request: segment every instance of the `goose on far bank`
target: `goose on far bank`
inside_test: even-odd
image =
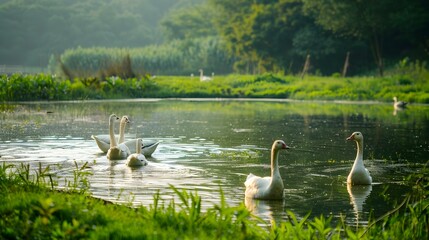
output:
[[[246,198],[261,199],[272,200],[279,199],[283,199],[284,185],[279,170],[278,162],[279,150],[284,149],[289,149],[285,142],[281,140],[275,140],[272,146],[271,153],[271,177],[261,177],[254,175],[251,172],[244,183],[246,187],[245,196]]]
[[[119,138],[118,143],[121,144],[123,143],[129,148],[130,152],[136,152],[135,146],[136,147],[135,141],[136,143],[136,139],[125,140],[125,130],[126,124],[131,122],[127,116],[123,116],[121,119],[119,129]],[[95,140],[99,149],[105,153],[109,150],[110,146],[110,135],[106,135],[105,134],[101,135],[92,135],[91,138]],[[160,142],[159,141],[151,140],[143,140],[142,143],[142,154],[148,157],[151,156],[156,149]]]
[[[394,108],[397,109],[401,109],[406,108],[406,107],[408,103],[403,101],[398,101],[397,97],[395,97],[397,96],[393,97],[394,103]]]
[[[143,139],[139,138],[137,139],[136,140],[136,153],[131,154],[127,157],[127,161],[126,165],[132,167],[141,166],[145,166],[149,163],[148,162],[145,157],[141,152],[142,144],[142,140]]]
[[[201,69],[199,69],[200,75],[200,81],[210,81],[213,79],[211,77],[205,76],[203,74],[203,70]]]
[[[357,146],[357,154],[352,168],[349,174],[347,179],[347,183],[351,185],[368,185],[372,184],[372,179],[368,170],[365,168],[363,160],[363,136],[361,132],[354,132],[351,136],[346,139],[348,141],[355,141]]]
[[[115,120],[119,120],[119,119],[115,114],[111,114],[109,118],[109,129],[110,143],[110,147],[106,155],[109,160],[115,160],[126,159],[127,157],[130,153],[130,151],[126,145],[122,143],[123,144],[118,144],[115,137],[114,132],[114,124]]]

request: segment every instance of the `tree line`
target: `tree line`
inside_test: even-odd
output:
[[[313,67],[318,69],[323,73],[339,72],[348,52],[350,56],[351,68],[352,73],[361,73],[376,68],[382,76],[385,67],[393,64],[405,57],[428,60],[429,54],[429,2],[421,0],[399,0],[395,1],[385,0],[374,1],[368,0],[352,0],[348,1],[336,0],[263,0],[257,1],[235,0],[208,0],[216,8],[214,22],[219,33],[227,42],[229,51],[235,54],[239,59],[235,64],[238,69],[249,68],[253,71],[296,71],[303,67],[303,60],[309,55],[314,63]]]
[[[162,42],[163,37],[159,26],[159,22],[171,8],[182,7],[192,3],[192,0],[108,0],[68,1],[46,0],[0,0],[0,65],[17,65],[46,67],[51,54],[58,55],[68,49],[82,47],[107,47],[112,48],[139,47]]]
[[[29,64],[40,63],[46,64],[52,54],[50,67],[55,61],[66,64],[71,52],[82,52],[81,48],[102,48],[127,49],[132,65],[138,66],[135,71],[144,70],[153,74],[170,74],[187,75],[203,67],[207,72],[226,73],[232,72],[256,74],[266,72],[277,72],[287,74],[297,74],[305,70],[316,75],[328,75],[345,72],[349,75],[376,74],[382,75],[403,59],[427,61],[429,57],[429,1],[421,0],[352,0],[348,1],[334,0],[254,0],[183,0],[179,1],[167,0],[158,1],[116,0],[107,1],[93,0],[82,2],[65,3],[61,1],[46,0],[40,1],[0,1],[0,29],[7,29],[7,38],[4,34],[0,37],[1,49],[0,62],[8,62]],[[42,19],[43,24],[35,24],[36,16]],[[120,58],[116,64],[123,64],[125,58]],[[36,39],[26,44],[26,39]],[[216,43],[215,47],[206,44],[210,43]]]

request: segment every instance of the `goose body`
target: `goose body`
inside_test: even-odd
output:
[[[351,141],[355,141],[357,146],[357,153],[356,158],[347,179],[347,183],[351,185],[368,185],[372,184],[372,179],[369,172],[365,167],[363,161],[363,136],[361,132],[354,132],[351,136],[346,139],[346,140]]]
[[[408,103],[403,101],[398,101],[397,97],[395,97],[397,96],[393,97],[394,103],[394,108],[397,109],[401,109],[406,108],[406,107]]]
[[[120,144],[124,143],[128,148],[131,152],[136,152],[136,139],[125,140],[125,128],[126,124],[130,122],[128,117],[124,115],[121,119],[119,130],[119,138],[118,143]],[[110,147],[110,135],[106,135],[105,134],[101,135],[92,135],[91,138],[94,139],[97,145],[102,152],[107,153]],[[159,141],[149,140],[143,140],[142,149],[142,154],[146,156],[151,156],[156,149],[160,142]]]
[[[142,144],[142,140],[143,139],[140,138],[136,139],[136,153],[131,154],[127,157],[127,161],[126,165],[132,167],[142,166],[146,166],[148,163],[145,157],[141,152]]]
[[[111,114],[109,118],[109,129],[110,143],[110,147],[106,155],[109,160],[118,160],[127,158],[127,157],[130,153],[130,151],[126,145],[122,143],[118,145],[114,133],[114,122],[119,119],[115,114]]]
[[[267,177],[260,177],[250,173],[247,178],[244,184],[246,188],[245,195],[246,198],[261,199],[283,199],[284,186],[283,181],[280,174],[278,166],[278,162],[279,150],[284,149],[290,149],[282,140],[277,140],[272,144],[271,155],[271,176]]]

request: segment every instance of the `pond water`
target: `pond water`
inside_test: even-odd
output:
[[[411,173],[419,170],[428,161],[429,105],[411,105],[403,111],[394,112],[391,104],[331,102],[301,102],[277,100],[267,100],[175,99],[165,100],[153,99],[137,100],[17,103],[4,105],[4,109],[14,109],[0,112],[0,162],[29,164],[34,169],[38,169],[40,162],[44,166],[51,165],[60,187],[65,185],[65,179],[73,181],[75,161],[79,167],[88,162],[89,191],[96,197],[115,202],[149,206],[153,201],[153,195],[158,192],[167,204],[171,199],[180,202],[170,186],[195,192],[202,197],[204,209],[220,202],[220,187],[223,191],[227,204],[234,206],[243,203],[258,216],[265,220],[283,221],[287,219],[287,209],[302,217],[311,211],[311,216],[332,215],[335,221],[344,216],[349,224],[365,224],[371,214],[377,217],[392,209],[395,202],[400,202],[408,190],[403,179]],[[130,168],[125,165],[125,160],[109,161],[89,136],[108,133],[108,116],[113,113],[119,116],[129,115],[131,122],[126,129],[126,138],[141,137],[145,139],[162,141],[149,160],[149,165],[141,168]],[[244,201],[244,181],[249,173],[266,176],[270,174],[270,148],[275,139],[283,139],[291,148],[281,152],[279,157],[280,171],[285,186],[284,201]],[[364,136],[364,161],[374,180],[373,186],[347,189],[346,179],[356,155],[356,144],[344,140],[355,131],[361,131]]]

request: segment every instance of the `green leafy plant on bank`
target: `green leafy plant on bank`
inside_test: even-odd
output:
[[[289,220],[272,224],[267,228],[259,224],[262,220],[253,217],[243,204],[236,207],[228,206],[223,196],[220,203],[205,211],[201,211],[201,198],[195,193],[177,189],[171,186],[180,199],[178,203],[171,201],[167,204],[159,193],[155,194],[153,204],[147,207],[143,206],[135,208],[114,204],[90,197],[87,192],[70,191],[60,192],[46,187],[37,179],[48,174],[47,170],[40,167],[36,172],[41,172],[36,179],[31,177],[30,170],[26,165],[17,166],[3,163],[0,167],[0,209],[0,237],[5,239],[16,238],[29,238],[33,239],[46,238],[84,238],[97,239],[112,238],[187,239],[191,238],[206,239],[324,239],[427,239],[429,234],[428,229],[429,204],[428,195],[429,170],[425,168],[409,177],[406,182],[412,186],[412,190],[396,208],[377,219],[369,221],[368,226],[356,229],[348,225],[343,221],[336,225],[332,225],[331,218],[322,216],[311,219],[306,216],[299,218],[292,212],[288,211]],[[78,174],[73,181],[80,181],[85,179],[86,174]],[[83,167],[76,166],[76,171],[83,171]]]

